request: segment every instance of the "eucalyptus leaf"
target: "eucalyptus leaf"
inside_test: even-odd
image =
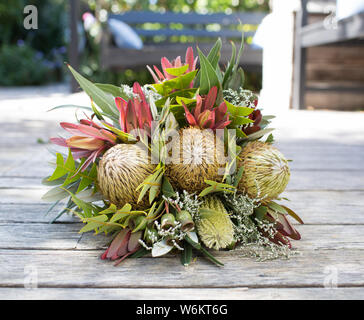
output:
[[[248,136],[246,139],[249,141],[251,141],[256,140],[273,131],[275,129],[273,128],[268,128],[270,129],[266,129],[260,130],[256,132],[249,135]]]
[[[165,238],[164,240],[154,243],[152,249],[152,256],[154,257],[158,257],[166,254],[172,250],[173,248],[173,246],[171,246],[167,245]]]
[[[118,111],[115,104],[114,99],[111,95],[105,92],[98,87],[94,84],[82,76],[75,70],[69,65],[68,66],[74,77],[81,87],[102,110],[106,114],[113,120],[117,121],[119,116]]]

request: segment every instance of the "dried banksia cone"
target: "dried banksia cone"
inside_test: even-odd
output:
[[[100,190],[104,197],[117,206],[121,207],[127,203],[131,204],[135,208],[142,209],[148,207],[148,200],[145,196],[138,204],[137,202],[140,191],[136,191],[136,188],[151,174],[155,168],[155,165],[151,164],[150,158],[146,150],[134,144],[118,144],[107,151],[103,156],[98,165],[98,183]]]
[[[198,234],[202,241],[208,248],[212,248],[218,250],[221,248],[226,248],[235,241],[234,236],[234,231],[233,224],[223,204],[220,199],[215,196],[209,196],[205,197],[203,203],[200,208],[200,217],[196,223]]]
[[[213,130],[202,130],[198,128],[190,127],[179,130],[180,148],[176,148],[172,154],[170,159],[170,163],[166,165],[166,175],[173,186],[187,191],[190,193],[203,191],[202,190],[207,187],[205,180],[221,181],[222,177],[219,173],[219,169],[224,167],[218,163],[222,163],[224,159],[224,144],[222,140],[214,134]]]
[[[239,163],[239,167],[243,166],[244,169],[243,174],[238,186],[238,190],[247,194],[251,198],[261,198],[263,203],[266,203],[273,199],[276,199],[285,189],[289,181],[290,173],[287,160],[279,150],[269,144],[258,141],[248,143],[240,154],[241,161]]]

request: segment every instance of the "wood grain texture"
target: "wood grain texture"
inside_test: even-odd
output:
[[[203,258],[199,258],[187,268],[181,265],[178,257],[128,259],[118,267],[114,267],[112,263],[100,260],[100,251],[41,250],[0,250],[2,273],[0,280],[0,287],[22,287],[24,282],[24,267],[31,266],[37,270],[39,287],[61,287],[104,288],[200,288],[273,287],[323,287],[327,274],[331,269],[338,273],[338,286],[363,287],[364,283],[362,275],[364,271],[364,250],[348,249],[344,250],[312,250],[301,254],[289,260],[276,260],[268,262],[257,262],[249,258],[242,258],[237,251],[219,254],[219,258],[226,266],[217,267]]]
[[[105,249],[111,238],[102,234],[97,236],[91,232],[81,235],[79,232],[83,225],[81,223],[61,224],[27,223],[0,223],[0,248],[5,249],[55,249],[69,249],[90,250]],[[364,225],[351,225],[347,226],[337,225],[330,225],[326,226],[320,225],[301,225],[296,227],[302,233],[302,239],[299,241],[292,241],[293,247],[301,250],[308,251],[324,249],[338,250],[341,249],[364,249]],[[228,255],[233,254],[230,252],[216,252],[217,255]]]
[[[363,201],[364,195],[364,191],[285,191],[282,196],[286,197],[291,201],[281,201],[279,202],[291,208],[300,215],[306,224],[364,224],[364,206]],[[51,204],[42,202],[36,202],[36,199],[29,203],[22,203],[14,198],[12,203],[7,203],[0,201],[0,223],[24,222],[47,223],[51,221],[63,207],[60,203],[51,213],[46,216],[46,213]],[[78,222],[78,218],[64,214],[60,220],[62,222]]]
[[[0,299],[8,300],[13,299],[18,299],[33,300],[37,299],[46,300],[79,300],[87,298],[89,300],[98,300],[102,299],[109,300],[178,300],[182,297],[187,297],[191,300],[199,300],[208,298],[210,300],[221,300],[222,296],[234,300],[254,300],[258,299],[271,300],[280,300],[284,299],[295,300],[307,299],[318,300],[345,300],[348,296],[352,299],[363,299],[364,295],[364,288],[248,288],[244,287],[242,288],[180,288],[176,289],[172,288],[97,288],[36,288],[32,289],[16,288],[0,288]]]

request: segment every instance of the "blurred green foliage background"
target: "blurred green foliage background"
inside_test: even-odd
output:
[[[12,86],[17,85],[36,85],[54,81],[61,81],[70,76],[62,63],[67,60],[66,47],[69,39],[68,22],[68,11],[69,1],[61,0],[11,0],[11,6],[8,0],[0,0],[0,22],[1,26],[0,39],[0,85]],[[116,13],[131,10],[169,11],[186,13],[193,11],[201,13],[224,12],[228,14],[238,11],[269,11],[269,0],[81,0],[81,13],[88,11],[92,13],[101,21],[106,12]],[[122,83],[130,84],[136,81],[144,83],[152,80],[146,69],[134,70],[130,69],[117,72],[108,70],[101,70],[99,65],[100,49],[98,37],[80,29],[81,46],[81,72],[95,82],[106,82],[118,85]],[[34,5],[39,9],[38,30],[26,30],[23,26],[23,20],[25,16],[23,12],[24,7],[29,4]],[[246,87],[253,90],[259,90],[261,86],[261,75],[254,73],[246,73]]]

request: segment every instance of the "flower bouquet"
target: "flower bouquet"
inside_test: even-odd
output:
[[[290,174],[287,160],[273,145],[272,129],[268,128],[272,116],[263,115],[258,107],[258,97],[250,91],[243,89],[244,71],[238,66],[244,45],[237,50],[233,42],[231,58],[225,69],[220,68],[219,60],[222,43],[219,38],[206,57],[199,49],[195,59],[192,47],[187,49],[184,64],[180,56],[170,62],[165,56],[161,60],[161,69],[147,66],[155,82],[142,86],[137,82],[131,87],[125,85],[93,84],[68,66],[78,83],[91,99],[90,107],[84,107],[84,117],[74,124],[63,122],[59,124],[72,136],[51,138],[52,143],[69,149],[67,153],[55,152],[54,172],[43,180],[44,184],[54,186],[42,198],[54,202],[49,211],[62,201],[67,205],[56,217],[68,212],[78,216],[85,225],[80,231],[111,234],[113,239],[100,259],[114,260],[117,265],[126,258],[137,258],[147,254],[157,257],[170,253],[180,253],[182,265],[189,265],[194,259],[194,255],[204,256],[217,265],[223,265],[214,255],[214,250],[238,250],[244,255],[262,260],[290,256],[291,239],[300,240],[300,235],[289,220],[288,215],[303,223],[296,213],[284,205],[277,203],[289,180]]]

